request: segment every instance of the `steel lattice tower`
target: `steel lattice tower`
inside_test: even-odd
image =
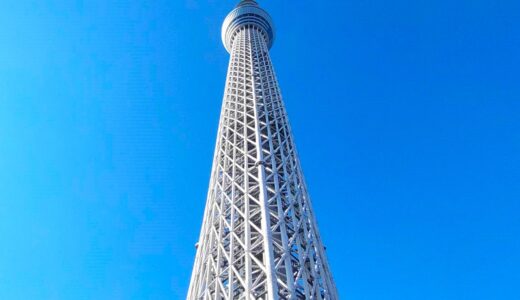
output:
[[[205,213],[188,294],[188,300],[211,299],[338,299],[337,293],[319,234],[282,99],[269,54],[269,50],[274,40],[274,27],[270,16],[253,0],[243,0],[227,16],[222,27],[222,40],[231,56],[230,60]]]

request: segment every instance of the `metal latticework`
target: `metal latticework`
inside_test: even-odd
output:
[[[328,265],[312,209],[278,85],[269,55],[269,48],[273,40],[274,30],[271,19],[254,1],[247,0],[241,2],[227,17],[223,27],[223,41],[231,55],[206,208],[188,295],[189,300],[214,299],[339,299]]]

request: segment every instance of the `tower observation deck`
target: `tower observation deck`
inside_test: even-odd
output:
[[[284,105],[269,53],[275,37],[274,23],[268,13],[252,0],[242,0],[225,18],[222,28],[222,40],[230,58],[207,201],[187,300],[232,299],[262,300],[283,299],[339,299],[329,267],[307,190]]]

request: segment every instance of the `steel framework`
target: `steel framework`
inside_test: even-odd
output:
[[[339,299],[333,281],[310,202],[280,91],[269,55],[269,49],[274,39],[274,27],[269,15],[252,0],[243,0],[225,19],[222,29],[223,43],[231,54],[206,207],[188,294],[188,300],[216,299]]]

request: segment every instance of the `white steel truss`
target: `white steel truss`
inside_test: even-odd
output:
[[[269,47],[272,42],[274,32],[269,16],[252,0],[241,2],[233,12],[231,21],[224,24],[223,31],[232,28],[232,32],[223,32],[224,41],[231,55],[206,208],[187,300],[232,299],[339,299],[327,261],[310,202],[280,91],[269,55]],[[249,21],[239,18],[244,14],[253,19],[257,17],[265,22]]]

